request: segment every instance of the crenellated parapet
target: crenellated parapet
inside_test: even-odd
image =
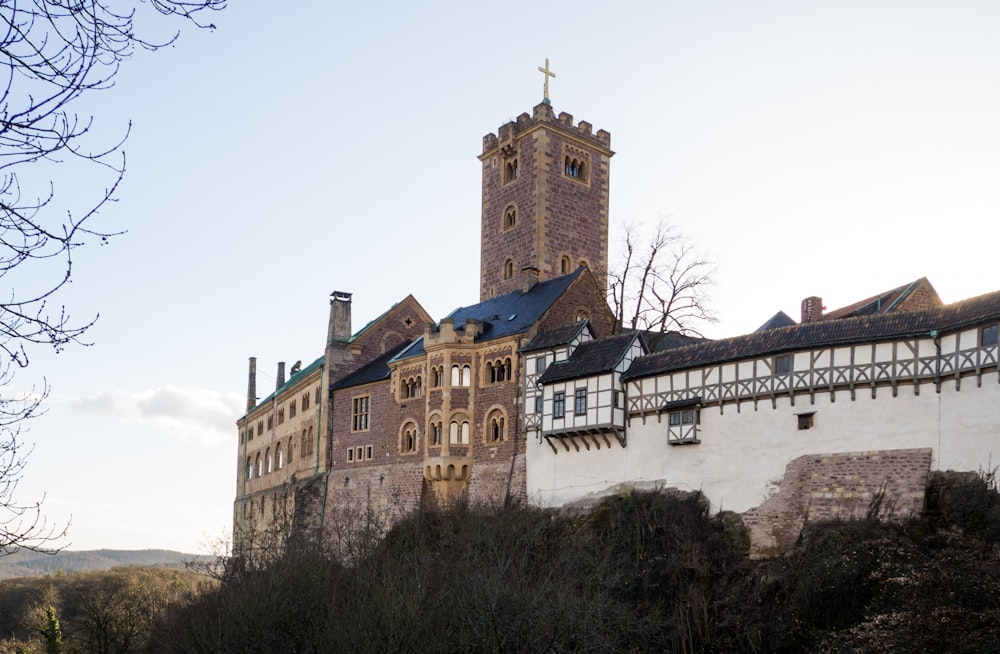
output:
[[[482,158],[499,149],[513,147],[513,143],[524,134],[543,125],[556,128],[566,136],[584,141],[605,151],[610,155],[611,137],[609,132],[602,129],[594,132],[592,124],[586,121],[575,123],[572,115],[566,112],[560,112],[557,116],[553,111],[551,105],[543,102],[535,106],[531,115],[522,112],[515,120],[502,125],[496,133],[490,133],[483,137],[483,153]]]

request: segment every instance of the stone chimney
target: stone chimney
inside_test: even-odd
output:
[[[816,296],[812,296],[802,300],[801,307],[801,318],[800,323],[804,324],[820,320],[823,314],[824,309],[821,298]]]
[[[330,306],[330,313],[328,331],[328,345],[336,341],[345,343],[350,340],[351,334],[351,300],[352,294],[338,291],[334,291],[331,295]]]
[[[285,383],[285,362],[279,362],[278,364],[276,380],[276,386],[275,390],[280,389]]]
[[[248,386],[247,397],[247,412],[255,408],[257,399],[256,392],[256,357],[249,357],[249,364]]]
[[[522,293],[528,293],[538,283],[540,274],[539,268],[534,267],[527,267],[522,270]]]

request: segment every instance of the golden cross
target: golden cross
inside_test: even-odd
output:
[[[556,74],[549,69],[549,60],[547,57],[545,60],[545,67],[538,67],[538,71],[542,72],[545,76],[544,87],[544,101],[549,101],[549,77],[555,78]]]

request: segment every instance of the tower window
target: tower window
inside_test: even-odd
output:
[[[513,277],[514,271],[514,265],[512,259],[507,259],[504,264],[503,274],[504,279],[509,279]]]
[[[516,209],[512,206],[506,209],[504,213],[503,224],[503,230],[507,230],[511,229],[515,226],[516,222]]]
[[[504,168],[504,184],[515,180],[518,176],[518,160],[515,158],[511,158],[506,161]]]
[[[564,163],[564,174],[569,177],[583,181],[586,181],[586,167],[584,161],[566,155]]]
[[[560,271],[563,275],[571,273],[571,264],[569,256],[562,256],[560,260]]]

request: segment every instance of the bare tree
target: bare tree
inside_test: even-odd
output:
[[[114,234],[92,226],[95,216],[113,198],[125,172],[124,144],[130,125],[108,143],[96,132],[94,118],[80,112],[82,101],[96,92],[113,86],[120,66],[139,49],[155,50],[174,43],[178,36],[177,25],[155,38],[138,34],[134,22],[143,18],[144,29],[162,29],[160,17],[177,18],[200,27],[214,27],[198,20],[199,12],[223,9],[226,0],[152,0],[131,3],[102,0],[6,0],[0,3],[0,386],[9,387],[15,369],[28,366],[30,347],[45,346],[58,350],[80,339],[96,318],[75,320],[58,301],[58,293],[71,281],[74,252],[83,245],[106,242]],[[40,390],[20,397],[0,396],[0,552],[41,545],[54,535],[40,520],[37,506],[19,504],[12,496],[26,457],[18,441],[24,422],[38,413],[40,401],[47,395],[47,385]],[[91,198],[63,198],[56,194],[62,180],[79,180],[93,174],[99,188]]]
[[[717,321],[710,309],[708,291],[713,284],[714,267],[677,228],[661,220],[650,238],[644,239],[641,226],[633,224],[626,227],[622,243],[621,261],[608,275],[609,299],[620,327],[665,332],[672,331],[701,337],[699,325]]]

